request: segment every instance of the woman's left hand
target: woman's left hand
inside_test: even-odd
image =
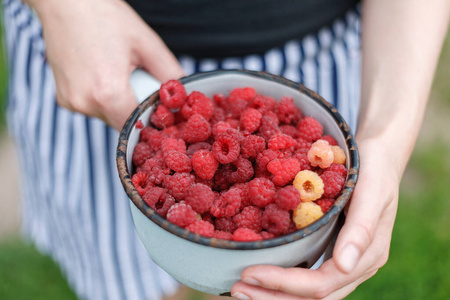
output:
[[[241,275],[241,281],[234,284],[231,291],[233,296],[240,299],[339,299],[343,298],[353,291],[357,286],[375,274],[387,261],[397,207],[399,178],[394,167],[395,165],[376,143],[362,142],[359,146],[361,164],[359,176],[346,216],[346,221],[339,234],[333,253],[333,257],[322,264],[317,270],[298,268],[284,268],[266,265],[257,265],[246,268]]]

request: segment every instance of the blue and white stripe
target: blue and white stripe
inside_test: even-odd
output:
[[[127,199],[117,175],[115,164],[115,149],[119,134],[97,119],[86,117],[57,106],[55,100],[55,85],[52,72],[45,58],[45,46],[42,36],[41,24],[31,9],[19,0],[7,0],[3,3],[3,17],[6,48],[9,55],[9,89],[7,115],[10,134],[14,137],[21,167],[23,231],[37,246],[42,252],[50,255],[57,261],[71,286],[81,299],[159,299],[176,291],[178,284],[155,264],[142,246],[134,230]],[[243,68],[256,71],[263,70],[300,82],[317,92],[337,107],[351,127],[355,130],[359,103],[360,70],[359,17],[358,12],[349,12],[343,20],[336,21],[333,25],[303,39],[291,41],[262,55],[249,55],[242,58],[206,59],[196,59],[186,56],[178,57],[187,74],[218,69]]]

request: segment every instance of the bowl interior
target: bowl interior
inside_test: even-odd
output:
[[[270,240],[259,242],[257,246],[250,246],[256,242],[235,242],[225,241],[216,245],[220,247],[229,248],[250,249],[264,247],[271,247],[290,242],[311,234],[319,229],[332,219],[334,220],[341,211],[350,197],[356,182],[359,165],[359,160],[355,141],[348,126],[335,108],[315,93],[301,85],[280,77],[262,72],[257,72],[233,70],[234,71],[218,71],[201,73],[185,77],[180,80],[184,85],[188,94],[193,91],[199,91],[210,97],[217,93],[222,93],[226,95],[233,89],[237,87],[252,87],[260,94],[272,97],[277,101],[284,96],[292,97],[295,103],[303,112],[304,116],[312,116],[320,122],[324,129],[324,134],[330,134],[335,138],[339,145],[345,152],[347,157],[346,164],[349,174],[341,196],[337,199],[335,205],[319,220],[305,228],[290,234]],[[132,173],[132,164],[131,160],[135,145],[138,143],[140,131],[134,124],[140,119],[147,126],[149,117],[155,106],[159,103],[157,91],[137,108],[125,125],[120,138],[126,146],[126,171],[129,180]],[[142,209],[143,201],[135,192],[131,195],[129,191],[130,187],[124,183],[125,188],[130,198],[140,210],[156,223],[161,223],[164,219],[155,213],[150,208]],[[210,238],[194,236],[194,234],[186,234],[186,230],[178,228],[171,230],[172,226],[165,224],[157,224],[184,238],[192,239],[196,242],[207,245],[211,245]],[[124,175],[120,174],[123,182]],[[119,140],[119,150],[121,141]],[[119,174],[121,169],[119,165]]]

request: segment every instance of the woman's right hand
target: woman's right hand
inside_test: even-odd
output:
[[[55,79],[57,100],[58,104],[71,110],[102,119],[108,124],[119,130],[137,104],[134,94],[129,83],[130,73],[138,67],[143,68],[161,82],[182,77],[184,73],[177,60],[161,39],[139,16],[125,1],[119,0],[28,0],[27,2],[35,9],[43,25],[43,34],[46,44],[46,54],[53,71]]]

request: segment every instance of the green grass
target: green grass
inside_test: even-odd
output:
[[[49,257],[39,254],[37,250],[32,246],[20,240],[16,236],[2,241],[0,244],[0,299],[10,300],[40,300],[63,299],[68,300],[73,299],[77,299],[68,286],[61,273],[53,261]]]

